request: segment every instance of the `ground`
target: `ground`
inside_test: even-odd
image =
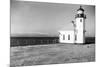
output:
[[[27,46],[23,46],[11,47],[11,51],[9,52],[11,52],[10,59],[10,65],[11,67],[24,66],[39,65],[49,64],[68,63],[84,62],[88,62],[95,61],[95,46],[96,45],[92,44],[79,45],[78,43],[78,45],[72,44],[49,44],[47,45],[39,45]]]

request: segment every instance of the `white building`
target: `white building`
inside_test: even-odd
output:
[[[80,6],[81,7],[77,10],[77,14],[75,16],[75,21],[72,21],[74,28],[74,30],[70,31],[66,31],[68,30],[64,31],[59,31],[59,42],[62,43],[85,43],[85,23],[86,15],[84,13],[84,9]]]

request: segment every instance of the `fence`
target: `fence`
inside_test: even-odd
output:
[[[10,41],[11,40],[10,42],[11,46],[23,46],[30,45],[34,45],[47,44],[54,44],[60,42],[58,40],[60,39],[57,37],[11,37]]]

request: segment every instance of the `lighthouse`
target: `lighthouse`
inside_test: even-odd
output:
[[[81,5],[80,7],[77,11],[77,14],[75,16],[74,28],[75,30],[74,31],[75,39],[75,43],[85,43],[85,31],[86,33],[85,28],[85,23],[86,15],[84,14],[84,10]]]
[[[72,21],[73,27],[75,29],[71,30],[63,30],[59,31],[59,42],[62,43],[75,43],[79,44],[77,43],[81,44],[85,43],[85,32],[86,32],[85,28],[85,24],[86,14],[85,16],[84,11],[85,11],[82,7],[81,5],[79,9],[77,9],[77,12],[75,16],[75,21]]]

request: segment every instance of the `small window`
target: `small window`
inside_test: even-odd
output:
[[[63,35],[63,40],[65,40],[65,35]]]
[[[70,40],[70,35],[68,35],[68,40]]]
[[[77,40],[77,35],[75,35],[75,40]]]
[[[82,22],[82,19],[80,19],[80,22]]]

